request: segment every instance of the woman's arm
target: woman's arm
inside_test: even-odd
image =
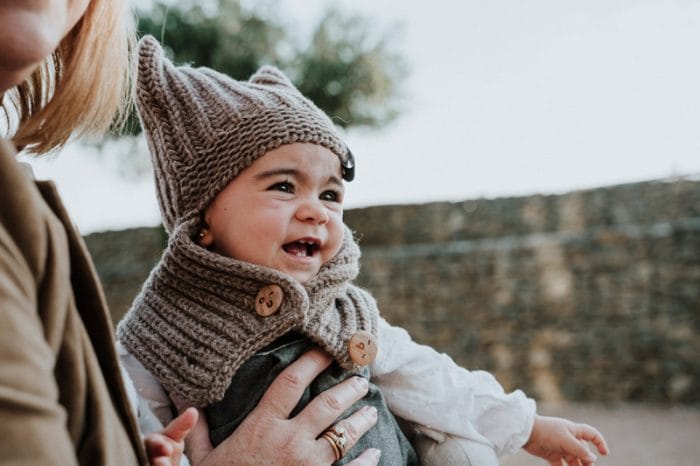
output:
[[[58,401],[58,389],[53,371],[56,355],[47,342],[37,309],[37,292],[35,276],[3,224],[0,210],[0,323],[0,419],[0,464],[28,465],[43,464],[54,464],[69,465],[78,464],[66,426],[66,413]]]

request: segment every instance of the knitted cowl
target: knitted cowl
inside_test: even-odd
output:
[[[353,240],[351,232],[346,226],[341,251],[320,270],[316,277],[304,285],[282,272],[216,254],[197,245],[191,239],[197,231],[197,223],[191,222],[179,226],[173,233],[160,261],[155,267],[117,330],[118,339],[160,382],[168,392],[195,406],[202,407],[222,399],[236,371],[252,355],[281,336],[293,330],[304,334],[326,351],[346,370],[357,368],[348,356],[348,342],[357,331],[364,330],[376,335],[378,313],[375,300],[366,292],[350,283],[359,273],[359,248]],[[280,286],[285,294],[278,312],[262,318],[255,311],[255,300],[260,288],[271,283]]]

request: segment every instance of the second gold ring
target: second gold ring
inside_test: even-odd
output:
[[[347,440],[345,436],[345,431],[342,427],[334,426],[322,433],[322,437],[328,441],[331,445],[334,451],[335,456],[336,456],[335,460],[337,461],[344,456],[346,452]]]

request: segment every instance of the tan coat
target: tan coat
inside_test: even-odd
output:
[[[14,146],[0,138],[0,465],[112,465],[116,466],[148,464],[135,419],[130,411],[115,352],[113,331],[102,290],[84,243],[70,222],[52,182],[33,183],[16,160]]]

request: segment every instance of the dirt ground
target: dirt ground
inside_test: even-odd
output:
[[[576,405],[540,405],[538,410],[541,414],[565,417],[576,421],[585,422],[598,428],[606,438],[611,454],[606,457],[599,456],[596,466],[700,466],[700,407],[661,407],[642,405],[621,405],[607,406],[574,404]],[[517,454],[501,458],[501,466],[547,466],[546,462],[522,451]]]

